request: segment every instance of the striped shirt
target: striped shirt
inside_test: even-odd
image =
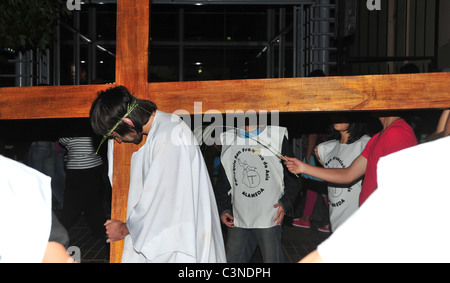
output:
[[[60,138],[59,140],[60,144],[64,146],[68,151],[66,156],[67,160],[66,167],[68,169],[86,169],[93,168],[99,166],[103,164],[101,157],[95,153],[95,148],[93,144],[93,139],[90,137],[69,137],[65,138]]]

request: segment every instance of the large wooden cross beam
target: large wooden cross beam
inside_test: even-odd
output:
[[[135,0],[117,0],[117,42],[116,85],[124,85],[140,98],[154,101],[162,111],[171,112],[182,109],[194,114],[194,102],[202,102],[202,112],[214,109],[223,113],[227,110],[277,110],[281,112],[338,111],[361,111],[411,109],[450,108],[450,74],[444,73],[342,77],[276,79],[162,83],[148,83],[148,55],[150,6],[149,1]],[[106,89],[114,85],[87,85],[85,86],[65,86],[10,88],[0,88],[0,120],[88,117],[91,104],[98,91]],[[131,154],[138,149],[136,145],[122,145],[114,147],[112,218],[125,221],[129,181],[129,170]],[[111,245],[111,262],[120,262],[124,243],[118,242]]]

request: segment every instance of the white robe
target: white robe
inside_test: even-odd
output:
[[[50,177],[46,176],[39,172],[20,163],[1,156],[0,157],[0,223],[1,227],[0,238],[0,263],[38,263],[42,262],[49,238],[51,227],[51,181]]]
[[[130,186],[127,213],[127,226],[130,232],[125,241],[122,262],[154,262],[161,263],[172,262],[191,263],[222,262],[226,261],[224,246],[216,203],[212,187],[203,157],[191,131],[183,121],[177,116],[157,111],[145,145],[133,154],[131,163]]]

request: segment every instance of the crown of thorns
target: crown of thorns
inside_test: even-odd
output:
[[[127,105],[127,111],[124,116],[120,118],[117,122],[103,137],[96,151],[96,153],[97,155],[100,149],[100,148],[104,142],[104,141],[108,139],[114,131],[125,118],[126,118],[139,106],[137,102],[137,98],[135,97],[134,96],[132,102]],[[144,108],[139,107],[142,109]]]

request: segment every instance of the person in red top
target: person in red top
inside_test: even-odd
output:
[[[418,144],[416,137],[412,128],[399,116],[380,116],[379,119],[384,128],[370,140],[361,154],[348,168],[324,168],[312,166],[302,162],[295,158],[286,157],[285,163],[289,171],[295,174],[307,174],[332,183],[341,184],[350,184],[359,180],[364,177],[359,203],[360,207],[374,191],[377,187],[377,164],[380,158],[401,150],[414,146]]]

